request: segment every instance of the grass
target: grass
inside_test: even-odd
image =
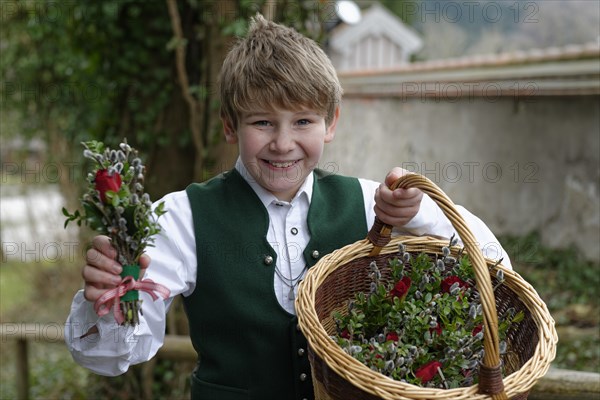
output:
[[[32,273],[30,264],[23,264],[19,262],[7,260],[0,268],[0,320],[5,320],[4,316],[12,310],[16,309],[20,305],[27,302],[33,290],[30,280]]]

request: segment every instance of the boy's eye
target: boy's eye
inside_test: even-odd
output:
[[[252,123],[252,125],[259,126],[269,126],[270,124],[270,122],[265,120],[260,120]]]
[[[311,121],[307,119],[301,119],[296,123],[299,125],[307,125],[311,123]]]

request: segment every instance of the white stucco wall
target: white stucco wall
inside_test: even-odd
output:
[[[509,97],[494,98],[474,97],[443,101],[432,98],[411,98],[389,97],[372,99],[355,96],[345,98],[336,138],[326,148],[322,166],[342,173],[382,181],[390,168],[397,165],[423,174],[434,181],[457,203],[463,205],[481,218],[498,234],[525,234],[535,230],[540,231],[545,244],[560,248],[574,243],[591,259],[600,260],[600,197],[599,193],[600,169],[600,97],[596,95],[583,96],[534,96],[524,101]]]

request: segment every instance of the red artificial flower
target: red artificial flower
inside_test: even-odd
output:
[[[109,191],[118,192],[121,186],[122,181],[119,173],[114,172],[111,176],[106,169],[101,169],[96,172],[95,181],[95,188],[99,193],[100,198],[103,203],[106,203],[106,192]]]
[[[432,335],[434,331],[435,332],[436,332],[438,336],[441,336],[443,330],[442,329],[441,325],[438,323],[435,328],[430,328],[429,331]]]
[[[421,383],[426,383],[432,380],[438,373],[438,368],[442,368],[442,364],[438,361],[433,360],[435,361],[431,361],[417,369],[414,375],[421,380]]]
[[[398,332],[389,332],[386,336],[386,341],[390,341],[391,340],[395,342],[397,342],[399,341],[399,337],[397,333]]]
[[[402,279],[395,284],[394,288],[390,291],[390,295],[393,297],[397,297],[401,299],[405,298],[410,288],[411,284],[411,280],[408,276],[404,276]]]
[[[350,334],[348,330],[349,329],[345,329],[340,333],[340,337],[347,339],[350,339]]]
[[[462,288],[467,288],[468,284],[460,279],[459,277],[455,276],[449,276],[442,281],[441,286],[441,291],[445,293],[449,293],[451,288],[453,284],[458,283],[458,286]]]
[[[483,327],[481,324],[477,326],[472,330],[472,336],[476,336],[478,333],[482,331]]]

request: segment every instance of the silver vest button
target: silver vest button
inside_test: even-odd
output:
[[[318,259],[320,255],[319,251],[315,250],[314,250],[311,255],[313,259]]]
[[[274,260],[272,256],[268,255],[267,254],[264,258],[264,264],[268,266],[272,264]]]
[[[297,353],[299,357],[300,356],[303,356],[305,354],[305,350],[303,348],[299,348]]]
[[[307,374],[303,373],[301,373],[299,377],[300,381],[304,382],[305,380],[306,382],[307,376],[308,378]]]

